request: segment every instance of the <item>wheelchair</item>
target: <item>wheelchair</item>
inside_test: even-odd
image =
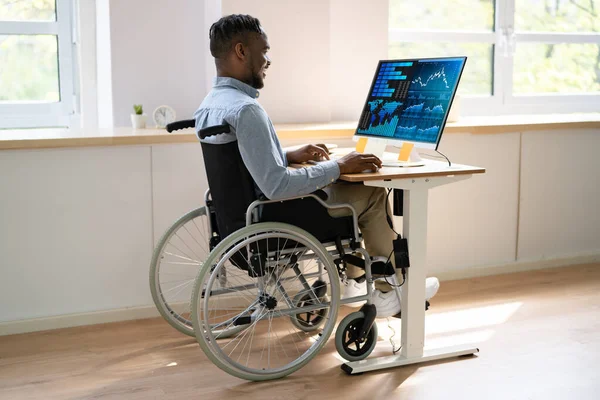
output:
[[[334,332],[340,304],[367,301],[361,308],[342,319],[335,331],[335,345],[339,354],[348,361],[362,360],[372,352],[377,342],[376,310],[370,299],[373,293],[373,274],[388,277],[397,285],[394,267],[383,257],[372,258],[361,246],[362,238],[358,228],[357,212],[348,204],[327,204],[324,191],[280,200],[271,200],[257,196],[254,181],[243,163],[236,140],[223,144],[214,144],[204,140],[201,144],[209,186],[204,206],[186,213],[166,231],[155,248],[150,267],[150,286],[153,299],[160,313],[170,325],[182,333],[195,337],[203,351],[214,364],[229,374],[246,380],[259,381],[281,378],[303,367],[317,354]],[[346,280],[347,262],[364,269],[367,282],[367,295],[340,300],[340,281]],[[228,124],[204,128],[198,132],[200,140],[231,132]],[[167,125],[167,131],[194,127],[194,120],[184,120]],[[346,209],[348,216],[334,218],[327,212],[332,209]]]

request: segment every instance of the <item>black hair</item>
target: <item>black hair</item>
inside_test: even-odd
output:
[[[217,59],[221,58],[229,52],[234,44],[233,40],[238,38],[245,42],[245,35],[252,32],[260,34],[263,33],[259,20],[249,15],[233,14],[232,15],[224,16],[212,25],[209,31],[210,47],[210,51],[213,57]]]

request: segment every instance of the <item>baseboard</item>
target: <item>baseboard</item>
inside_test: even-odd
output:
[[[64,328],[105,323],[156,317],[160,315],[154,305],[150,306],[145,306],[84,313],[71,314],[31,319],[4,322],[0,322],[0,336]]]
[[[0,336],[71,327],[139,319],[158,317],[159,314],[154,305],[102,311],[64,315],[15,321],[0,322]],[[565,267],[600,262],[600,252],[581,255],[529,261],[520,261],[506,264],[464,268],[449,271],[435,272],[436,276],[442,281],[454,280],[535,270],[547,268]]]
[[[485,276],[489,276],[551,268],[566,267],[600,262],[600,252],[592,253],[538,260],[524,260],[497,265],[493,265],[473,267],[436,272],[432,273],[441,281],[446,281],[464,279]]]

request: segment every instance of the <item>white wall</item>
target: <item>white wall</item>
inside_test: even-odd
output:
[[[273,62],[261,94],[261,102],[275,123],[325,122],[356,119],[360,113],[378,60],[387,58],[387,23],[388,1],[332,0],[224,0],[173,1],[159,0],[96,0],[98,123],[100,127],[130,126],[129,117],[133,104],[142,103],[152,125],[151,113],[157,105],[168,104],[175,109],[179,118],[189,118],[210,89],[214,72],[213,61],[208,50],[208,28],[221,14],[248,13],[260,19],[269,37]],[[94,125],[83,116],[85,125]]]
[[[362,109],[378,60],[387,58],[387,24],[380,21],[387,21],[388,0],[363,1],[357,0],[305,0],[301,2],[294,0],[222,0],[222,14],[250,14],[260,20],[270,40],[272,64],[265,81],[265,87],[261,92],[260,101],[274,122],[279,123],[324,122],[357,119]]]
[[[358,120],[364,106],[369,89],[379,60],[388,59],[388,0],[363,1],[359,0],[330,0],[330,75],[329,79],[331,94],[331,121],[353,121]]]
[[[89,69],[82,71],[85,78],[88,73],[94,76],[94,69],[96,76],[96,87],[91,86],[91,90],[95,90],[97,94],[97,121],[92,120],[88,122],[87,115],[83,113],[83,127],[89,126],[94,127],[94,122],[96,122],[100,128],[109,128],[114,126],[112,69],[111,37],[110,24],[110,4],[109,0],[96,0],[96,34],[94,46],[92,46],[92,54],[95,58],[96,64],[96,68],[92,67],[92,71],[90,73],[88,64],[82,62],[82,67]],[[80,48],[83,62],[88,56],[90,52],[89,48]],[[85,91],[90,91],[90,86],[85,86],[81,88]],[[82,103],[86,106],[90,103]],[[81,110],[85,113],[87,109]]]
[[[85,129],[93,129],[98,127],[98,97],[97,48],[97,26],[96,22],[97,8],[103,6],[93,1],[76,2],[77,20],[77,26],[79,33],[79,40],[80,46],[76,47],[77,63],[79,67],[79,79],[80,107],[79,126]]]
[[[329,82],[330,48],[329,22],[330,18],[329,1],[317,0],[305,0],[301,2],[294,0],[222,0],[222,15],[237,14],[249,14],[259,19],[268,36],[271,48],[269,55],[272,62],[265,80],[265,88],[261,90],[260,101],[274,122],[322,122],[330,120],[330,110],[329,106],[330,88]]]
[[[448,274],[454,271],[463,271],[467,268],[503,264],[515,261],[518,227],[519,159],[520,133],[505,133],[497,135],[474,135],[467,133],[444,135],[439,147],[453,162],[486,167],[485,175],[476,175],[471,179],[433,189],[430,193],[429,208],[428,253],[428,270],[430,274]]]
[[[204,195],[208,187],[200,144],[171,144],[171,145],[152,146],[152,169],[153,183],[152,187],[153,225],[154,244],[157,244],[163,234],[172,224],[178,218],[190,210],[204,204]]]
[[[216,69],[214,60],[210,55],[210,42],[208,38],[208,32],[213,23],[217,21],[222,15],[222,7],[221,0],[204,0],[204,31],[203,29],[205,40],[201,43],[203,43],[202,53],[205,54],[204,60],[205,70],[205,87],[208,92],[213,85],[213,81],[216,74]]]
[[[205,71],[206,55],[204,51],[204,43],[209,35],[204,23],[205,7],[204,0],[184,1],[148,0],[110,0],[110,29],[112,88],[112,108],[114,115],[114,126],[131,126],[130,116],[133,104],[143,104],[149,123],[153,124],[151,114],[156,107],[163,104],[169,105],[175,109],[178,118],[183,119],[191,117],[193,113],[207,93]]]
[[[0,282],[0,321],[27,319],[58,315],[128,307],[145,304],[150,300],[144,276],[148,274],[152,243],[152,221],[150,151],[149,147],[113,147],[0,152],[0,183],[2,202],[0,209],[0,260],[2,275]]]
[[[600,249],[600,158],[597,153],[600,146],[600,137],[597,131],[588,130],[576,131],[542,131],[523,135],[521,177],[518,258],[524,260],[565,256],[570,256]]]

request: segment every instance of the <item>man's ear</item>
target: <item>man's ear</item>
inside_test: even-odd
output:
[[[234,51],[236,55],[236,57],[242,60],[244,60],[246,57],[246,50],[244,46],[240,41],[239,43],[235,44],[234,49]]]

